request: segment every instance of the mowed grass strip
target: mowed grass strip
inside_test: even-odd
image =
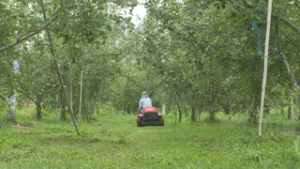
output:
[[[219,114],[220,123],[210,123],[203,121],[202,122],[190,123],[188,117],[184,117],[182,124],[174,124],[174,115],[169,115],[165,116],[165,126],[153,127],[135,127],[136,116],[110,116],[102,117],[101,123],[97,122],[96,118],[90,123],[79,123],[78,126],[80,130],[81,136],[76,136],[76,133],[70,121],[66,122],[61,122],[52,115],[48,115],[41,121],[31,120],[26,113],[20,113],[18,117],[21,125],[26,123],[29,128],[16,128],[6,125],[0,131],[1,136],[0,147],[0,168],[103,168],[173,168],[261,168],[262,165],[259,159],[264,153],[265,147],[269,144],[273,147],[278,146],[291,137],[281,135],[277,138],[271,135],[267,130],[271,130],[275,133],[282,133],[286,129],[291,128],[292,123],[286,122],[283,127],[279,125],[275,125],[276,121],[281,121],[280,116],[273,115],[272,119],[267,119],[273,123],[268,129],[264,129],[265,136],[259,139],[257,136],[257,126],[249,124],[244,120],[244,122],[238,122],[235,116],[228,121],[228,116]],[[278,166],[281,166],[281,161],[279,160]]]

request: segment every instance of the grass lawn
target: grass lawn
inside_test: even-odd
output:
[[[90,168],[94,169],[119,168],[137,169],[148,168],[158,169],[163,168],[196,168],[211,169],[226,168],[230,169],[237,168],[299,168],[300,156],[298,149],[299,144],[298,131],[299,127],[291,121],[287,121],[282,115],[266,115],[262,138],[257,138],[258,125],[249,124],[244,116],[240,123],[237,119],[237,115],[230,118],[222,113],[216,114],[221,123],[209,123],[205,121],[190,123],[188,117],[184,117],[182,124],[174,124],[174,115],[165,115],[165,126],[153,127],[136,127],[136,116],[104,116],[99,124],[96,115],[91,123],[82,123],[78,124],[82,136],[77,136],[70,120],[63,122],[56,120],[54,114],[44,114],[43,120],[36,120],[29,111],[23,110],[16,116],[21,126],[12,126],[5,123],[0,130],[0,169],[8,168],[27,169],[42,168],[65,169]]]

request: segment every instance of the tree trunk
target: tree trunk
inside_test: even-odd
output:
[[[194,122],[196,121],[196,116],[195,103],[194,99],[193,98],[191,109],[192,109],[191,116],[191,121]]]
[[[56,95],[56,120],[58,117],[57,105],[58,103],[58,95]]]
[[[176,112],[175,113],[175,125],[177,122],[177,118],[178,110],[175,105]],[[299,116],[299,118],[300,118],[300,117]]]
[[[230,106],[227,105],[223,107],[224,109],[224,113],[227,115],[231,114],[230,113]]]
[[[72,112],[74,112],[73,105],[73,98],[72,83],[72,65],[71,60],[69,64],[71,65],[69,65],[70,71],[70,107],[72,110]],[[71,120],[71,124],[73,122],[72,118]],[[75,118],[75,113],[74,116]]]
[[[216,100],[215,93],[216,93],[215,89],[216,91],[215,87],[215,83],[213,80],[212,87],[211,99],[212,97],[209,111],[210,114],[209,119],[209,121],[214,121],[215,119],[215,106]]]
[[[178,110],[179,114],[178,123],[181,123],[182,119],[182,115],[179,103],[177,106],[178,106]]]
[[[281,115],[285,116],[284,115],[284,108],[282,104],[281,106]]]
[[[200,107],[199,109],[199,121],[201,121],[202,113],[202,109]]]
[[[78,123],[80,122],[82,107],[81,109],[82,101],[82,91],[83,81],[82,83],[83,79],[83,71],[81,70],[80,85],[80,97],[79,102],[80,100],[79,105],[79,110]]]
[[[112,108],[112,104],[110,104],[110,110],[112,117],[113,115]],[[110,98],[110,100],[111,100],[111,99]]]
[[[66,105],[63,93],[62,92],[61,99],[61,110],[60,119],[61,121],[65,121],[66,119],[65,107]]]
[[[299,90],[297,89],[295,102],[295,106],[294,117],[295,122],[297,119],[297,114],[298,100]]]
[[[42,111],[41,113],[42,107],[41,105],[42,101],[42,96],[43,98],[42,94],[38,93],[36,95],[36,107],[37,115],[37,119],[41,119],[42,117]]]
[[[128,105],[126,109],[127,109],[127,115],[131,114],[130,113],[130,109]]]
[[[101,106],[102,104],[100,102],[99,107],[99,124],[101,121]]]
[[[210,121],[214,121],[215,119],[215,101],[212,101],[210,107],[209,112],[210,114],[209,119]]]
[[[238,120],[240,123],[240,117],[242,109],[242,106],[240,106],[240,109],[238,113]]]
[[[257,117],[256,119],[257,111],[258,103],[256,98],[254,97],[252,101],[252,103],[249,109],[248,110],[248,122],[252,123],[256,123]]]
[[[180,110],[180,105],[179,101],[180,97],[181,96],[177,95],[177,107],[179,114],[178,123],[181,123],[182,117],[181,108]]]
[[[88,124],[88,113],[87,115],[88,111],[88,109],[87,111],[88,107],[87,109],[88,105],[85,105],[85,102],[83,98],[82,102],[83,106],[83,109],[85,113],[83,116],[83,122],[85,122],[85,118]],[[84,117],[84,115],[85,115],[85,116]]]
[[[224,112],[227,116],[228,115],[230,114],[231,108],[231,104],[230,99],[227,93],[226,94],[226,99],[225,97],[226,101],[224,108],[223,106]]]
[[[291,118],[291,106],[289,106],[288,109],[288,120],[292,119]]]
[[[42,110],[42,108],[39,102],[38,104],[37,102],[36,107],[37,115],[37,119],[41,119],[42,117],[41,108]]]

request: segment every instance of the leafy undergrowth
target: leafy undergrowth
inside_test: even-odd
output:
[[[11,168],[25,169],[44,168],[68,168],[72,169],[77,168],[91,168],[95,169],[99,168],[139,168],[151,168],[155,169],[160,168],[168,168],[172,169],[177,168],[252,168],[299,168],[299,138],[295,134],[298,128],[291,122],[283,121],[281,115],[270,115],[264,120],[267,122],[263,130],[263,137],[257,138],[258,125],[251,125],[246,122],[238,122],[235,116],[228,120],[228,116],[218,114],[219,123],[214,123],[200,122],[190,123],[187,117],[184,118],[182,124],[174,124],[174,115],[165,116],[165,127],[135,127],[136,116],[118,116],[102,117],[101,124],[94,119],[90,124],[84,123],[77,124],[80,130],[81,136],[77,136],[71,121],[61,122],[51,115],[45,116],[43,120],[37,121],[29,113],[19,113],[19,117],[17,126],[27,126],[24,128],[13,127],[5,123],[0,131],[0,169]]]

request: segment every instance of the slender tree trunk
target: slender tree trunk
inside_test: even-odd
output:
[[[79,101],[80,99],[79,108],[79,112],[78,123],[80,123],[80,117],[81,119],[80,115],[81,117],[81,112],[82,98],[82,91],[83,81],[82,83],[83,79],[83,71],[81,71],[80,86],[80,97]]]
[[[37,102],[36,108],[37,112],[37,119],[42,119],[42,114],[41,110],[42,110],[41,104]]]
[[[179,99],[180,101],[180,96],[178,93],[177,98],[177,107],[179,114],[178,123],[181,123],[182,117],[181,109],[180,108],[180,104]]]
[[[65,106],[66,106],[64,96],[62,92],[61,99],[61,110],[60,119],[61,121],[65,121],[66,119]]]
[[[240,104],[240,109],[238,115],[238,121],[240,121],[241,112],[242,110],[242,106]]]
[[[131,114],[130,113],[130,109],[127,105],[127,115]]]
[[[70,66],[69,64],[70,72],[70,106],[72,110],[72,112],[74,112],[73,107],[73,103],[72,105],[73,101],[73,97],[72,84],[72,64],[70,60]],[[71,122],[72,124],[72,120],[71,118]]]
[[[110,104],[110,110],[112,117],[113,115],[112,108],[112,104]],[[111,99],[110,98],[110,100],[111,100]]]
[[[212,98],[209,111],[210,114],[209,119],[210,121],[214,121],[215,119],[215,106],[216,100],[215,95],[216,97],[215,93],[216,93],[215,89],[216,91],[215,87],[215,83],[213,80],[212,87],[212,91],[211,96],[212,94],[211,98]]]
[[[87,109],[88,105],[86,105],[84,99],[82,103],[83,103],[83,109],[85,113],[85,116],[83,116],[83,121],[86,121],[84,120],[85,118],[88,124],[88,110]]]
[[[214,121],[215,119],[215,101],[212,101],[210,107],[209,111],[210,113],[209,119],[210,121]]]
[[[58,112],[57,108],[58,100],[58,95],[56,95],[56,120],[58,117]]]
[[[100,102],[99,107],[99,124],[101,121],[101,106],[102,104]]]
[[[202,113],[202,109],[200,107],[199,109],[199,121],[201,121]]]
[[[175,107],[176,111],[175,116],[175,125],[177,123],[177,119],[178,109],[179,108]]]
[[[193,98],[192,103],[191,110],[192,108],[191,117],[191,121],[194,122],[196,121],[196,116],[195,103],[194,99]]]
[[[295,122],[297,119],[297,115],[298,101],[299,89],[297,88],[296,96],[295,101],[295,107],[294,118]]]
[[[256,119],[257,111],[258,103],[256,97],[254,97],[252,101],[251,105],[248,111],[248,122],[252,123],[256,123],[257,117]]]
[[[288,111],[288,120],[292,119],[291,118],[291,106],[289,104]]]
[[[178,123],[181,123],[182,119],[182,114],[179,103],[177,106],[178,106],[178,110],[179,114]]]
[[[37,115],[37,119],[42,119],[42,111],[41,113],[42,107],[41,105],[42,101],[42,96],[43,98],[42,94],[38,93],[36,95],[36,105]]]
[[[284,115],[284,108],[282,104],[281,106],[281,115],[285,116]]]
[[[91,122],[91,118],[93,114],[95,114],[95,106],[94,105],[94,110],[90,110],[92,111],[91,112],[89,116],[88,122],[89,124]],[[94,111],[94,113],[92,112]]]

